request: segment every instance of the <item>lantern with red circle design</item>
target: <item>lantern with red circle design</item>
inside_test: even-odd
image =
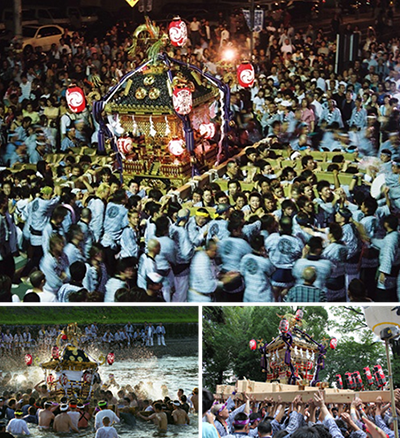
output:
[[[84,110],[86,106],[86,102],[85,97],[83,90],[80,87],[75,86],[68,88],[66,91],[66,98],[68,106],[73,113],[80,113]]]
[[[288,320],[284,319],[281,319],[279,326],[279,329],[281,333],[287,333],[289,330],[289,324]]]
[[[133,147],[133,143],[131,138],[129,137],[119,137],[117,141],[117,145],[118,151],[126,155],[127,154],[128,154],[132,151]]]
[[[249,346],[251,351],[252,349],[252,351],[256,350],[257,346],[256,340],[253,339],[249,341]]]
[[[337,345],[337,341],[338,342],[336,338],[332,338],[330,341],[330,347],[333,351],[336,347]]]
[[[216,132],[216,129],[214,124],[213,123],[210,123],[206,124],[201,124],[199,127],[199,131],[200,135],[206,139],[210,139],[213,138]]]
[[[173,19],[169,26],[169,35],[171,42],[171,44],[177,47],[181,47],[185,45],[187,41],[187,27],[184,21],[180,19],[179,15]]]
[[[115,357],[114,353],[112,352],[110,352],[107,356],[107,362],[110,366],[111,365],[114,363]]]
[[[186,87],[180,88],[176,87],[173,91],[173,95],[172,97],[173,101],[173,105],[176,112],[181,115],[185,115],[189,114],[192,110],[193,103],[192,102],[192,92],[190,88]]]
[[[296,311],[295,318],[298,322],[299,321],[303,319],[304,314],[303,310],[299,309]]]
[[[243,87],[246,88],[252,87],[254,83],[255,79],[255,72],[253,67],[251,63],[246,61],[247,62],[242,62],[239,66],[237,70],[237,76],[239,84]]]
[[[49,376],[48,375],[46,380],[48,385],[50,385],[50,386],[54,384],[55,377],[54,379],[54,377],[51,373]]]
[[[168,149],[171,154],[177,157],[182,155],[184,153],[185,149],[185,142],[181,139],[175,138],[171,140],[170,140],[168,144]]]
[[[53,346],[51,351],[51,355],[54,360],[58,360],[60,356],[60,352],[58,347],[57,346]]]
[[[33,362],[33,358],[31,354],[26,354],[25,357],[25,362],[27,366],[31,366]]]

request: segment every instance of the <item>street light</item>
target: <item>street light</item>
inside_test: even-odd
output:
[[[389,347],[389,341],[398,338],[400,335],[400,331],[399,327],[395,326],[390,326],[392,327],[387,327],[380,332],[380,338],[385,342],[385,346],[387,359],[389,384],[391,396],[392,413],[394,428],[395,437],[399,438],[398,427],[398,417],[395,403],[394,388],[392,371]]]

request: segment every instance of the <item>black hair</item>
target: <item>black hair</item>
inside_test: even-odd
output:
[[[307,243],[308,247],[309,245],[310,251],[311,253],[315,253],[317,250],[321,250],[322,252],[323,246],[323,242],[322,238],[317,236],[314,236],[310,238],[310,239]]]
[[[167,235],[169,230],[170,222],[169,218],[165,216],[161,216],[155,221],[156,229],[155,233],[156,237],[161,237]]]
[[[83,280],[86,274],[87,269],[85,263],[80,261],[76,261],[70,265],[70,274],[71,278],[74,282],[81,283]]]
[[[385,217],[384,218],[383,222],[385,225],[385,223],[393,230],[397,230],[399,223],[399,221],[397,217],[393,215],[389,215]]]
[[[24,296],[23,301],[24,302],[39,302],[41,301],[39,295],[35,292],[29,292]]]
[[[271,434],[272,430],[272,427],[270,421],[261,421],[258,425],[257,427],[259,432],[262,434]]]
[[[342,227],[338,224],[334,222],[333,222],[329,224],[329,231],[337,242],[341,241],[343,237],[343,232]]]

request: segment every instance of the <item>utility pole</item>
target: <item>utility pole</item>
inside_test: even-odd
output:
[[[15,37],[19,38],[22,37],[22,0],[13,0],[13,7],[14,29]]]
[[[254,43],[254,27],[255,15],[254,17],[255,11],[255,4],[254,0],[251,0],[250,11],[250,63],[253,57]]]

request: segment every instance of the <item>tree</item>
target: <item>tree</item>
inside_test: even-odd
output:
[[[281,317],[289,313],[294,315],[298,307],[281,306],[277,307],[273,306],[225,307],[203,307],[203,378],[205,386],[214,391],[217,384],[231,384],[238,379],[245,378],[258,381],[265,381],[265,374],[261,373],[259,352],[249,350],[249,341],[254,338],[258,343],[268,343],[278,335],[278,328]],[[386,361],[383,343],[375,337],[366,324],[362,309],[357,307],[345,306],[327,308],[322,306],[310,306],[302,309],[304,313],[304,323],[303,328],[315,341],[329,343],[332,331],[338,338],[338,347],[334,350],[328,349],[325,362],[325,368],[320,374],[320,378],[332,384],[335,380],[335,374],[341,374],[344,382],[345,372],[353,372],[358,370],[363,378],[363,368],[368,366],[372,369],[373,365],[380,364],[387,374]],[[364,386],[368,385],[364,377]]]
[[[298,308],[285,306],[275,307],[271,306],[265,307],[223,307],[203,308],[204,319],[203,324],[203,377],[204,383],[210,390],[214,390],[217,384],[231,383],[237,379],[249,379],[259,381],[265,381],[265,374],[261,372],[260,361],[261,356],[258,351],[250,351],[249,346],[249,341],[254,338],[258,343],[268,343],[278,335],[278,328],[281,317],[288,313],[294,314]],[[327,337],[326,331],[328,319],[328,315],[324,307],[318,306],[304,308],[305,319],[307,322],[305,330],[319,341],[323,337]]]

